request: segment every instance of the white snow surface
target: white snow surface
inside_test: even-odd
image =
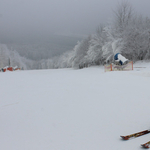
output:
[[[120,135],[126,135],[140,131],[150,129],[150,121],[149,117],[150,113],[150,62],[138,62],[134,64],[134,71],[124,71],[104,72],[104,67],[92,67],[78,70],[72,69],[40,70],[6,72],[0,72],[0,150],[140,150],[141,148],[140,144],[150,141],[150,134],[126,141],[121,140]]]

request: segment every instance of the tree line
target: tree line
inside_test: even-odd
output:
[[[44,59],[39,61],[33,61],[25,59],[26,58],[19,57],[17,53],[11,52],[9,55],[9,57],[13,58],[12,61],[17,64],[18,63],[28,69],[41,69],[64,68],[69,68],[71,67],[76,68],[80,68],[87,67],[93,65],[100,65],[104,64],[104,62],[108,63],[113,61],[113,58],[116,53],[120,53],[128,59],[134,62],[141,60],[150,60],[150,18],[144,17],[141,15],[137,15],[133,10],[132,6],[127,2],[121,2],[116,8],[113,12],[114,16],[111,22],[110,22],[105,25],[100,25],[96,30],[95,34],[90,35],[77,43],[73,50],[66,52],[59,56],[48,59]],[[6,62],[7,60],[0,59],[1,64]],[[2,54],[2,49],[1,47],[0,52]],[[1,54],[0,57],[4,58]]]
[[[115,11],[113,11],[114,15],[113,20],[106,25],[100,25],[97,29],[95,34],[89,36],[81,41],[79,41],[72,51],[67,52],[62,55],[61,56],[46,60],[41,62],[41,64],[40,68],[65,68],[70,67],[77,68],[81,68],[93,65],[100,65],[104,64],[104,62],[108,63],[113,61],[113,58],[116,53],[120,53],[127,58],[132,61],[135,62],[139,60],[149,60],[150,58],[150,18],[146,17],[144,17],[141,15],[137,15],[133,10],[132,6],[127,2],[123,2],[119,4],[118,5]]]

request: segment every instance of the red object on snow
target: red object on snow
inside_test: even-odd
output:
[[[13,71],[13,68],[12,67],[8,67],[7,70],[12,71]]]

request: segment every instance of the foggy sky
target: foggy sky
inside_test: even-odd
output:
[[[116,9],[118,3],[122,0],[0,0],[0,35],[20,35],[30,33],[30,34],[35,33],[46,33],[63,34],[67,33],[80,34],[90,34],[94,32],[99,24],[108,22],[112,15],[112,10]],[[129,0],[133,7],[136,12],[145,16],[150,16],[150,0]]]

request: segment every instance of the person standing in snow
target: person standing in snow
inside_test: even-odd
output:
[[[116,53],[114,57],[115,63],[115,64],[120,65],[124,65],[128,63],[130,61],[127,59],[119,53],[117,53],[117,55]]]

